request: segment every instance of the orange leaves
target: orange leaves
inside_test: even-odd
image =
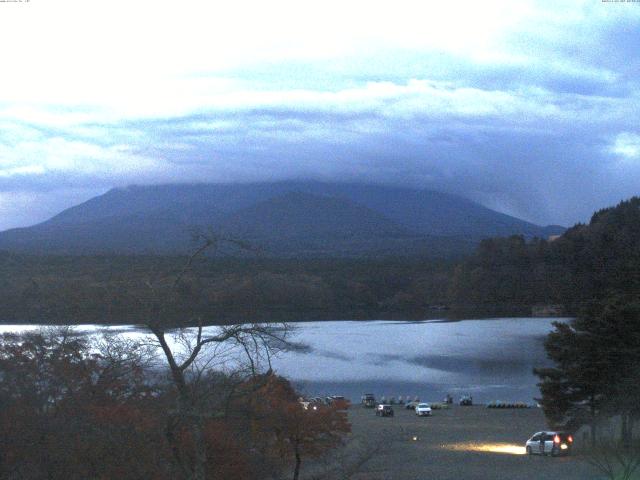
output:
[[[107,357],[92,352],[83,340],[65,332],[41,332],[23,337],[9,336],[0,337],[0,457],[0,478],[45,478],[140,479],[168,480],[176,478],[179,465],[193,463],[196,442],[206,447],[206,474],[212,478],[254,479],[275,476],[294,463],[299,467],[302,458],[319,455],[341,444],[344,435],[351,431],[343,402],[320,406],[315,410],[304,410],[295,391],[287,380],[272,374],[254,377],[230,389],[230,397],[201,397],[196,416],[181,414],[175,407],[175,392],[158,383],[154,384],[135,356]],[[229,379],[213,375],[206,381],[211,382],[208,392],[223,386]],[[194,421],[202,422],[201,437],[191,428]]]
[[[340,444],[344,436],[352,430],[348,420],[346,410],[348,403],[344,400],[335,402],[331,405],[315,405],[316,408],[305,409],[288,381],[282,377],[271,375],[267,379],[265,386],[255,393],[255,407],[261,431],[270,435],[278,451],[283,452],[285,456],[292,456],[295,450],[306,455],[317,455]]]

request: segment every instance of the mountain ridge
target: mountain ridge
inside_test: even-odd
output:
[[[246,240],[265,248],[266,253],[278,256],[344,256],[429,254],[439,256],[469,252],[481,238],[517,234],[527,237],[545,237],[565,231],[562,227],[551,226],[543,227],[494,211],[463,197],[435,191],[374,185],[301,181],[271,183],[235,184],[170,184],[116,188],[68,209],[37,225],[0,232],[0,249],[30,253],[179,253],[189,249],[190,231],[208,229]]]

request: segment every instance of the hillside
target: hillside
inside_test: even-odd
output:
[[[431,191],[383,186],[310,182],[280,182],[272,183],[218,185],[214,184],[137,186],[115,189],[64,211],[39,225],[0,232],[0,249],[28,253],[138,253],[161,254],[186,252],[191,246],[191,232],[195,230],[211,230],[248,241],[270,256],[316,256],[423,255],[443,257],[470,252],[481,238],[503,235],[520,234],[528,238],[543,237],[562,232],[562,227],[541,227],[489,209],[462,197]]]
[[[499,238],[484,240],[474,255],[468,258],[457,267],[452,283],[452,303],[488,309],[509,306],[529,311],[532,305],[563,305],[568,313],[577,313],[592,301],[604,298],[613,293],[621,295],[636,295],[640,290],[640,197],[634,197],[615,206],[595,212],[588,225],[579,224],[569,229],[559,238],[553,241],[527,241],[520,237]]]

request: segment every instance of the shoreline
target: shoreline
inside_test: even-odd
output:
[[[547,320],[551,319],[562,320],[574,319],[574,315],[552,316],[512,315],[499,315],[483,316],[479,314],[469,317],[424,316],[420,317],[409,316],[403,317],[392,315],[388,317],[382,316],[373,316],[364,318],[355,316],[316,318],[302,318],[272,319],[265,320],[246,318],[238,318],[236,322],[225,322],[203,323],[203,327],[223,326],[246,323],[311,323],[334,322],[382,322],[415,324],[426,323],[457,323],[465,321],[489,321],[511,319],[536,319]],[[67,327],[74,327],[97,326],[102,328],[117,327],[134,327],[144,329],[146,324],[142,323],[123,320],[123,321],[105,323],[101,322],[58,322],[50,323],[39,321],[9,320],[0,320],[0,327],[11,326]],[[198,327],[196,324],[176,323],[167,322],[167,329],[190,328]]]

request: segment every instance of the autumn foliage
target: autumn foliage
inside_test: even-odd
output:
[[[170,383],[150,367],[147,352],[132,345],[103,344],[102,350],[69,330],[53,330],[17,335],[2,335],[0,342],[0,479],[97,479],[154,479],[163,480],[189,478],[177,459],[188,462],[194,440],[185,421],[171,415],[176,395]],[[233,394],[210,405],[203,429],[207,455],[207,478],[239,479],[297,478],[303,460],[312,458],[340,445],[344,436],[350,430],[345,411],[337,406],[325,406],[317,410],[305,410],[288,381],[271,373],[246,379],[233,387]],[[208,382],[220,381],[220,375],[210,375]]]
[[[163,430],[157,414],[159,405],[157,394],[146,383],[134,359],[120,358],[120,362],[109,361],[98,353],[91,353],[86,339],[73,335],[68,329],[46,332],[31,333],[24,336],[4,335],[0,347],[0,426],[2,434],[0,473],[6,479],[57,478],[164,478],[166,470],[157,460],[166,450],[157,434]],[[143,463],[136,460],[145,457],[149,460]]]
[[[290,383],[284,378],[273,375],[268,377],[263,387],[254,394],[252,410],[255,416],[253,430],[258,438],[269,439],[267,443],[273,449],[270,456],[276,456],[285,462],[293,462],[293,478],[297,480],[303,459],[316,457],[333,448],[338,447],[351,430],[346,411],[348,404],[343,401],[328,405],[316,405],[304,407]]]

